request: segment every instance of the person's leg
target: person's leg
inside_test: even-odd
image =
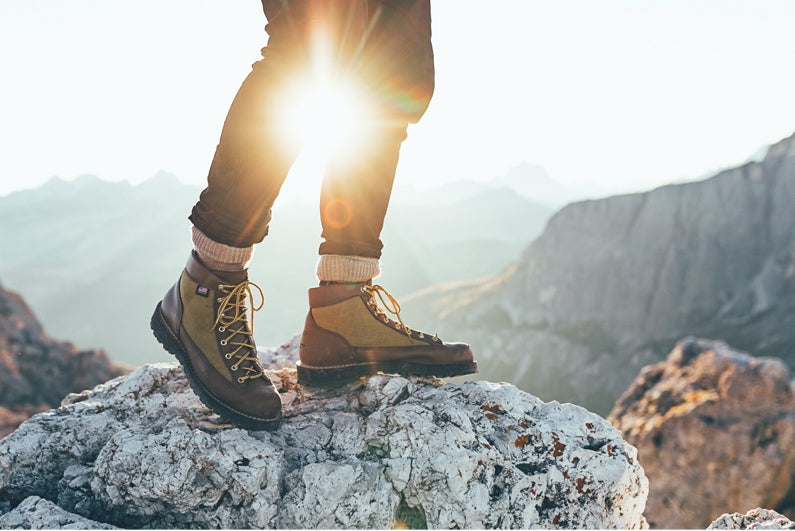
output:
[[[380,237],[390,197],[401,144],[405,138],[408,124],[418,121],[428,106],[434,85],[429,0],[370,0],[370,31],[358,73],[375,107],[365,127],[364,142],[356,147],[354,156],[344,150],[331,159],[324,178],[320,209],[323,229],[317,273],[322,285],[309,291],[310,307],[300,345],[299,382],[312,385],[328,385],[380,371],[423,376],[453,376],[478,372],[469,345],[445,343],[438,338],[410,328],[403,323],[398,302],[383,288],[371,283],[380,272],[379,260],[383,246]],[[387,317],[387,311],[395,316],[394,320]]]
[[[383,246],[380,237],[391,193],[401,145],[405,138],[408,125],[419,121],[429,104],[434,88],[434,73],[429,0],[368,0],[369,33],[363,47],[361,59],[352,73],[368,96],[368,115],[358,137],[363,143],[332,155],[324,177],[320,207],[323,241],[319,249],[322,272],[325,263],[336,261],[332,256],[356,256],[379,259]]]
[[[282,9],[281,2],[274,7],[263,3],[269,23],[266,29],[271,35],[262,60],[254,64],[251,72],[242,84],[229,110],[208,176],[208,184],[192,212],[194,250],[180,278],[157,306],[150,322],[155,336],[180,362],[193,389],[203,402],[226,420],[249,429],[272,428],[281,417],[281,402],[277,391],[265,375],[259,363],[250,323],[251,313],[258,308],[253,300],[260,288],[248,280],[246,267],[255,244],[267,235],[271,207],[295,157],[297,148],[281,141],[279,134],[280,123],[276,118],[283,85],[306,56],[299,8],[304,4],[294,2],[296,11]]]
[[[290,82],[297,70],[307,62],[307,47],[304,14],[304,2],[281,3],[264,1],[263,5],[269,22],[266,28],[270,36],[267,46],[262,49],[263,59],[252,65],[252,70],[240,87],[229,109],[208,175],[207,185],[193,209],[190,218],[196,228],[211,240],[235,248],[249,248],[267,235],[272,206],[300,147],[284,141],[284,124],[279,121],[280,100],[286,92],[285,84]]]

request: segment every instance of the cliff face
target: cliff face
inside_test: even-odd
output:
[[[725,343],[689,338],[679,342],[665,361],[645,368],[619,400],[609,418],[631,444],[637,447],[641,464],[649,478],[650,494],[645,515],[652,526],[664,528],[703,528],[725,511],[745,511],[759,506],[777,509],[792,515],[795,490],[795,391],[790,380],[790,370],[778,359],[753,357],[730,348]]]
[[[577,406],[545,403],[511,386],[472,381],[457,386],[439,381],[377,376],[340,388],[324,391],[297,386],[294,368],[268,372],[283,395],[285,421],[274,432],[249,432],[222,423],[194,397],[181,369],[173,364],[148,365],[82,394],[69,396],[60,408],[36,416],[0,442],[0,514],[0,522],[22,525],[50,512],[75,526],[104,524],[142,528],[386,528],[391,525],[425,528],[637,528],[646,524],[642,514],[647,494],[647,481],[631,447],[609,423]]]
[[[741,348],[795,362],[795,208],[795,135],[771,147],[763,161],[728,170],[702,182],[667,186],[650,192],[577,203],[565,207],[550,220],[543,234],[527,248],[518,264],[503,274],[474,284],[441,288],[421,294],[406,308],[436,324],[444,335],[472,342],[481,355],[483,376],[493,380],[506,379],[545,398],[572,400],[604,414],[642,366],[662,359],[677,339],[689,335],[721,338]]]
[[[123,370],[112,365],[106,354],[97,350],[80,350],[70,343],[57,341],[47,336],[37,320],[20,296],[5,290],[0,285],[0,437],[5,436],[34,413],[56,407],[68,393],[89,388],[121,374]]]

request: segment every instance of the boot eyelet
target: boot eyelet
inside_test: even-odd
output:
[[[221,332],[225,332],[226,328],[222,326],[218,328],[218,331]]]
[[[424,333],[420,332],[419,331],[418,336],[420,339],[424,339],[425,336]]]
[[[226,346],[227,344],[227,340],[223,339],[225,340],[221,340],[220,343],[222,346]]]
[[[236,365],[237,364],[233,365],[229,368],[233,371],[236,371],[240,368]]]
[[[219,303],[220,303],[224,300],[220,297],[219,297],[215,300]]]
[[[245,382],[245,378],[244,378],[241,377],[237,379],[238,383],[242,383],[241,384]]]
[[[231,359],[232,356],[231,353],[226,353],[225,355],[225,359]]]

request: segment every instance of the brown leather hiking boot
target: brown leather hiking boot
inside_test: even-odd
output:
[[[436,336],[430,336],[405,326],[399,314],[400,308],[396,300],[382,286],[366,284],[336,284],[309,289],[309,311],[301,341],[297,366],[299,383],[306,385],[331,385],[380,372],[406,375],[447,377],[477,373],[477,364],[468,345],[460,343],[445,343]],[[397,321],[390,319],[379,304],[379,300],[388,311],[396,316]]]
[[[226,420],[246,429],[258,430],[274,428],[281,418],[281,400],[279,394],[260,366],[248,318],[246,300],[252,298],[252,287],[261,293],[257,286],[247,280],[247,271],[223,273],[224,280],[204,266],[193,251],[179,280],[158,305],[151,319],[151,327],[157,340],[179,360],[192,387],[203,403]],[[252,302],[252,312],[262,306],[254,307]]]

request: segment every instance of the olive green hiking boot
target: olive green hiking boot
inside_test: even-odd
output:
[[[253,289],[262,294],[258,286],[247,279],[247,271],[216,273],[204,266],[193,251],[179,280],[157,306],[151,320],[151,327],[157,340],[179,360],[194,391],[204,404],[224,419],[243,428],[255,430],[273,429],[281,418],[281,402],[279,394],[260,366],[249,320],[247,300],[251,301],[251,312],[258,310],[263,305],[253,306]]]
[[[405,326],[400,316],[400,305],[382,286],[365,284],[333,284],[309,289],[310,309],[301,340],[297,368],[299,384],[320,386],[334,385],[379,372],[398,374],[406,376],[426,376],[447,377],[476,373],[478,369],[469,345],[461,343],[445,343],[435,335],[431,336]],[[384,309],[395,315],[397,321],[390,318]]]

